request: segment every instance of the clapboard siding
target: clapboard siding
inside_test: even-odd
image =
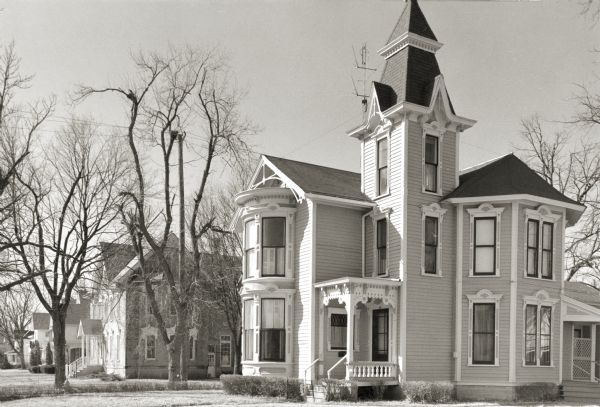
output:
[[[319,204],[317,211],[318,221],[316,225],[316,282],[324,281],[347,276],[356,277],[362,277],[362,269],[361,265],[362,259],[362,228],[361,224],[364,211]]]
[[[448,209],[441,224],[441,263],[442,277],[426,276],[421,275],[423,229],[422,206],[440,201],[440,196],[422,192],[423,172],[422,162],[423,150],[423,135],[422,128],[418,123],[406,121],[407,149],[406,190],[407,206],[407,234],[406,238],[407,250],[407,322],[406,343],[407,361],[406,376],[408,381],[421,380],[453,380],[454,314],[454,295],[456,236],[455,215],[452,206],[442,204],[443,208]],[[440,142],[442,163],[441,178],[443,193],[447,193],[455,187],[455,135],[449,131]]]
[[[469,272],[473,262],[473,253],[471,249],[472,235],[470,214],[466,211],[476,206],[465,207],[463,215],[463,287],[462,310],[462,346],[461,350],[462,380],[468,382],[507,382],[509,370],[510,315],[510,287],[511,265],[512,239],[511,231],[512,221],[511,205],[503,204],[497,204],[493,207],[505,209],[501,214],[499,246],[500,251],[498,260],[499,276],[487,277],[470,277]],[[494,294],[502,294],[499,306],[499,366],[468,366],[469,326],[469,303],[466,295],[474,295],[483,289],[489,290]]]
[[[559,378],[560,338],[560,321],[561,305],[559,300],[553,308],[552,317],[551,357],[552,361],[552,367],[523,367],[523,358],[525,343],[524,332],[525,328],[524,313],[524,296],[531,296],[540,290],[546,291],[550,298],[560,300],[561,280],[562,276],[563,254],[561,249],[563,245],[562,237],[563,219],[555,223],[554,232],[554,259],[553,266],[554,280],[534,279],[525,277],[525,262],[526,222],[525,209],[536,209],[532,206],[520,205],[518,224],[519,228],[518,237],[518,258],[517,313],[516,317],[517,323],[516,354],[517,380],[524,382],[558,382]],[[549,207],[554,213],[562,215],[561,211],[557,208]]]
[[[376,147],[376,142],[374,137],[362,142],[364,143],[363,156],[363,171],[362,175],[364,192],[369,198],[374,198],[376,195],[376,188],[375,184],[376,174],[376,158],[377,154]]]
[[[298,377],[302,377],[305,368],[310,363],[311,335],[311,324],[312,276],[312,205],[305,201],[298,206],[295,218],[295,257],[295,286],[296,290],[294,309],[293,341],[294,351],[293,361]]]

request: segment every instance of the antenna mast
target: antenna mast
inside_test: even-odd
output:
[[[368,108],[368,100],[369,96],[368,92],[369,82],[367,79],[367,73],[376,71],[376,69],[368,66],[368,57],[369,51],[365,42],[360,49],[360,64],[355,50],[353,46],[353,51],[355,63],[355,69],[359,70],[359,74],[363,73],[362,74],[362,79],[355,81],[354,77],[352,77],[355,95],[361,98],[361,104],[362,102],[364,116],[366,116]],[[362,92],[359,92],[355,82],[362,82]]]

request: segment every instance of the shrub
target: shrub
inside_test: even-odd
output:
[[[343,380],[325,379],[323,382],[325,389],[326,394],[325,395],[326,401],[355,401],[355,398],[353,394],[356,394],[356,389],[353,389],[351,384]]]
[[[32,366],[28,369],[31,373],[35,373],[36,374],[41,373],[41,370],[39,365],[35,365],[37,366]]]
[[[302,400],[302,382],[297,379],[283,377],[269,376],[252,376],[230,375],[221,375],[220,379],[223,386],[224,391],[229,394],[255,396],[278,397],[285,398],[289,400]]]
[[[555,401],[559,399],[559,389],[558,385],[551,383],[529,383],[529,384],[517,386],[515,389],[516,400],[520,401]]]
[[[40,348],[39,343],[38,341],[34,341],[30,343],[31,352],[30,353],[30,366],[36,366],[41,365],[41,352]]]
[[[402,391],[411,402],[419,402],[438,403],[449,402],[455,399],[454,385],[452,383],[442,382],[422,382],[418,381],[416,382],[407,382],[402,385]]]
[[[50,346],[50,342],[48,342],[45,349],[45,354],[46,352],[45,359],[45,364],[48,365],[52,365],[53,363],[53,358],[52,347]]]
[[[4,370],[8,369],[12,369],[13,367],[9,362],[7,357],[3,354],[0,351],[0,369]]]
[[[50,374],[55,374],[55,366],[53,365],[40,365],[39,368],[41,372],[41,373]]]

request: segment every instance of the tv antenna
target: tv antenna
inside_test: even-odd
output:
[[[363,107],[363,112],[366,113],[368,108],[368,100],[369,96],[368,92],[369,82],[367,78],[368,73],[376,71],[376,68],[368,67],[368,57],[369,51],[365,42],[360,49],[360,63],[353,45],[353,51],[355,63],[355,69],[359,70],[359,74],[363,73],[362,74],[362,79],[356,80],[352,77],[355,95],[361,98],[361,102]],[[358,88],[356,82],[362,83],[362,92],[359,92]]]

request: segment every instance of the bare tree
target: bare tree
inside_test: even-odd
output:
[[[28,286],[23,286],[16,289],[0,293],[0,336],[7,340],[12,350],[18,355],[21,369],[25,369],[24,345],[24,341],[28,334],[35,306],[35,294]]]
[[[525,144],[521,150],[532,167],[539,175],[561,192],[587,208],[577,225],[567,230],[565,246],[565,253],[567,264],[564,279],[569,280],[585,277],[595,280],[596,286],[600,286],[600,144],[584,137],[576,141],[565,128],[561,128],[550,134],[545,130],[538,115],[522,121],[522,136]],[[582,110],[575,118],[573,124],[595,127],[599,123],[593,106],[581,103]]]
[[[600,19],[600,0],[580,0],[581,13],[589,16],[594,23]]]
[[[9,44],[0,48],[0,230],[7,224],[6,220],[11,216],[10,211],[15,199],[20,199],[20,194],[8,196],[4,193],[11,182],[23,167],[26,159],[30,154],[32,142],[35,135],[54,109],[55,103],[54,98],[39,101],[25,107],[16,101],[19,92],[29,87],[32,77],[20,74],[21,59],[16,54],[14,43]],[[6,261],[6,250],[10,248],[10,244],[0,245],[0,292],[7,290],[28,280],[32,276],[14,276],[14,271]]]
[[[198,267],[191,274],[171,263],[167,252],[174,217],[173,208],[176,195],[173,190],[171,168],[175,159],[174,146],[178,141],[176,130],[186,129],[186,143],[198,159],[206,161],[194,202],[201,203],[216,157],[231,158],[244,143],[239,142],[247,129],[237,110],[238,93],[234,92],[223,60],[214,52],[199,51],[187,48],[183,50],[171,50],[167,55],[141,54],[134,57],[137,78],[126,87],[117,88],[113,87],[101,88],[81,87],[80,98],[100,93],[112,93],[121,97],[129,107],[127,139],[136,174],[136,190],[126,194],[127,202],[121,209],[123,221],[127,226],[139,260],[144,285],[158,329],[169,355],[168,376],[172,385],[177,378],[176,361],[180,363],[179,378],[186,382],[189,357],[189,343],[184,338],[189,326],[189,301],[192,281],[198,276]],[[157,301],[155,288],[152,281],[155,275],[145,260],[150,254],[157,260],[161,275],[168,285],[170,301],[175,304],[176,320],[174,337],[169,337],[165,320]],[[144,165],[142,158],[154,146],[161,158],[160,168],[161,174],[159,186],[148,182],[153,169]],[[196,222],[192,222],[192,240],[201,238]]]
[[[10,193],[24,195],[11,207],[10,233],[3,233],[0,237],[2,243],[9,242],[15,259],[14,267],[31,278],[31,283],[39,301],[52,318],[56,370],[55,386],[60,389],[65,383],[65,319],[74,291],[86,288],[79,285],[83,276],[94,271],[98,267],[101,257],[98,241],[112,239],[119,236],[113,222],[118,216],[118,208],[123,198],[118,193],[128,187],[128,166],[116,137],[101,134],[98,129],[85,120],[74,119],[64,128],[55,137],[36,158],[37,165],[30,164],[27,172],[18,175],[8,188]]]

